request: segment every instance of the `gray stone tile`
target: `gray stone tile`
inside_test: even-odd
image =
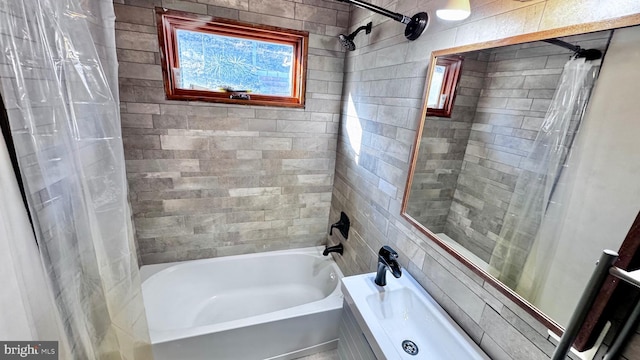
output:
[[[155,64],[156,56],[155,58],[155,53],[151,52],[130,50],[124,49],[118,49],[117,54],[119,61],[128,62],[140,63],[151,64]]]
[[[249,0],[249,6],[248,10],[253,13],[262,14],[273,15],[282,17],[287,18],[294,18],[295,12],[293,3],[289,1],[283,0]]]
[[[297,132],[312,133],[317,134],[326,132],[326,122],[304,121],[296,121],[282,120],[278,120],[276,128],[277,131],[288,132]]]
[[[528,110],[532,108],[532,105],[534,101],[533,99],[519,98],[509,98],[507,102],[506,107],[507,109],[522,110]]]
[[[302,21],[284,17],[268,15],[244,11],[239,11],[239,19],[244,22],[255,23],[286,28],[298,30],[302,30]]]
[[[143,114],[159,114],[160,110],[159,109],[159,105],[155,104],[135,103],[127,103],[126,105],[126,109],[128,113]]]
[[[127,148],[132,149],[160,149],[160,137],[156,135],[137,135],[133,136],[123,136],[123,142]]]
[[[155,26],[141,25],[129,23],[117,22],[115,28],[117,30],[122,30],[136,32],[151,34],[156,34],[157,32],[157,27]]]
[[[491,307],[486,307],[479,324],[485,332],[485,335],[488,336],[513,359],[531,360],[532,359],[549,359],[546,355],[523,335],[512,327],[497,313]]]
[[[559,75],[536,75],[534,76],[527,76],[524,81],[524,85],[523,85],[525,89],[536,89],[536,90],[540,89],[551,90],[556,88],[560,77]]]
[[[323,24],[330,25],[337,25],[337,10],[329,9],[321,7],[312,6],[299,3],[295,3],[295,18],[306,21],[311,21]],[[292,5],[289,3],[289,8]]]
[[[431,280],[443,291],[472,319],[476,322],[480,322],[481,317],[486,303],[483,301],[467,287],[458,281],[454,281],[455,277],[448,271],[438,264],[436,260],[427,255],[422,266],[422,271],[428,274]]]
[[[520,76],[512,76],[510,77],[497,77],[491,78],[487,85],[488,89],[521,89],[525,83],[525,79]]]
[[[187,115],[168,115],[167,114],[159,115],[153,114],[153,127],[157,129],[188,129]]]
[[[150,238],[171,236],[193,234],[193,228],[185,226],[185,221],[184,217],[159,217],[157,218],[138,218],[135,220],[136,228],[136,235],[140,238]]]
[[[187,171],[199,171],[199,167],[200,165],[198,160],[167,160],[163,159],[161,160],[134,160],[126,162],[127,172],[168,172],[174,171],[178,172]]]
[[[207,5],[189,1],[185,0],[162,0],[162,6],[166,8],[171,9],[200,14],[207,14]]]
[[[239,11],[236,9],[232,9],[224,7],[218,6],[214,6],[210,5],[206,8],[208,9],[208,14],[213,16],[216,17],[227,19],[237,20],[239,17]],[[213,0],[214,2],[217,0]]]
[[[121,126],[127,128],[153,128],[152,116],[147,114],[121,114],[120,121],[121,119]]]
[[[526,321],[517,315],[507,307],[504,307],[500,313],[502,317],[527,338],[531,340],[537,347],[547,354],[552,354],[554,350],[555,346],[547,340],[548,334],[548,330],[543,326],[535,326],[537,325],[534,319],[528,315],[526,317],[528,321]]]
[[[114,8],[116,17],[116,21],[120,22],[129,23],[133,23],[141,25],[155,26],[155,15],[152,9],[134,6],[130,6],[118,4],[114,4]]]
[[[167,150],[209,150],[209,139],[205,137],[187,136],[164,136],[164,135],[160,137],[162,149]]]
[[[198,0],[198,2],[218,7],[228,8],[242,10],[249,10],[249,0]]]
[[[263,137],[265,138],[256,138],[252,139],[252,143],[251,148],[257,150],[291,150],[293,141],[291,138],[269,138]]]
[[[129,49],[133,50],[155,52],[159,51],[157,34],[149,34],[145,33],[128,31],[116,30],[116,44],[117,48],[122,49]]]
[[[153,80],[163,80],[162,71],[159,65],[152,64],[128,63],[125,62],[120,62],[119,67],[119,77],[138,79]]]
[[[491,359],[496,360],[510,360],[513,358],[503,350],[491,337],[486,334],[484,334],[481,341],[480,346],[485,353],[490,356]]]

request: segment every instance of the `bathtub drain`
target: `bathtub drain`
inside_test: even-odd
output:
[[[418,354],[418,350],[419,352],[417,345],[413,342],[409,340],[406,340],[402,342],[402,347],[405,352],[411,355],[415,355]]]

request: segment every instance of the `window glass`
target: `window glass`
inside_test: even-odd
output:
[[[304,108],[309,34],[305,31],[255,24],[161,8],[155,8],[165,93],[168,100],[201,101],[250,105]]]
[[[428,107],[433,108],[440,109],[441,97],[442,89],[444,81],[445,71],[446,73],[446,66],[438,65],[434,67],[434,72],[432,76],[431,86],[429,92],[428,103]]]
[[[285,96],[292,96],[292,86],[294,47],[290,45],[273,43],[255,40],[239,38],[179,29],[176,31],[178,47],[179,67],[179,80],[176,85],[181,88],[186,89],[217,91],[245,91],[257,94]]]

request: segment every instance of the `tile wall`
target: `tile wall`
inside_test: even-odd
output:
[[[364,10],[354,9],[351,13],[350,30],[373,20],[374,28],[370,35],[357,37],[358,50],[347,53],[341,124],[338,142],[335,180],[329,221],[338,219],[340,211],[345,211],[351,218],[352,230],[347,241],[334,234],[330,243],[344,241],[345,256],[336,258],[346,275],[375,270],[377,250],[384,244],[389,244],[400,252],[402,264],[438,301],[478,344],[494,359],[548,359],[555,346],[548,339],[547,329],[494,288],[435,245],[400,216],[400,211],[413,143],[421,109],[427,65],[432,51],[451,47],[588,22],[614,18],[640,12],[640,4],[633,1],[622,1],[610,6],[602,6],[600,1],[535,0],[526,2],[508,0],[472,1],[472,16],[463,22],[447,23],[433,18],[429,29],[417,41],[409,42],[404,38],[402,25]],[[409,15],[419,11],[428,11],[432,16],[440,2],[416,1],[376,1],[372,2]],[[626,357],[638,357],[630,345]]]
[[[119,76],[123,134],[137,242],[142,263],[146,264],[320,245],[325,241],[332,190],[337,136],[343,80],[344,52],[336,36],[347,30],[349,7],[336,1],[312,0],[115,0],[117,53],[120,66]],[[154,12],[156,6],[253,23],[308,31],[310,35],[306,103],[306,109],[291,109],[165,100]]]

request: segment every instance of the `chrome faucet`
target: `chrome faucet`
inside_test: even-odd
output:
[[[378,263],[377,272],[375,280],[375,283],[380,286],[386,286],[386,270],[389,269],[389,270],[395,278],[401,277],[402,273],[400,265],[397,261],[398,253],[387,245],[385,245],[379,250],[378,259]]]

